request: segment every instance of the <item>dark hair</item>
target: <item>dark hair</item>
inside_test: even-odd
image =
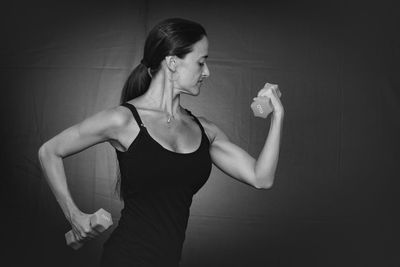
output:
[[[195,22],[180,18],[171,18],[160,22],[149,33],[145,42],[143,61],[146,64],[140,64],[131,72],[126,81],[122,90],[120,101],[120,104],[144,94],[147,90],[151,81],[151,77],[146,69],[149,68],[152,76],[153,76],[161,69],[161,63],[165,58],[166,56],[173,55],[182,58],[193,50],[193,45],[207,35],[204,28],[199,24]]]
[[[193,45],[207,35],[205,29],[198,23],[188,20],[180,18],[169,18],[158,23],[149,33],[146,39],[144,49],[144,54],[141,63],[136,66],[128,77],[123,87],[120,99],[120,104],[128,101],[144,94],[148,89],[151,81],[151,77],[155,75],[161,68],[161,62],[168,56],[173,55],[183,59],[189,53],[193,51]],[[121,180],[119,169],[117,163],[117,176],[116,191],[119,196],[122,201],[124,198],[123,190],[120,190]]]

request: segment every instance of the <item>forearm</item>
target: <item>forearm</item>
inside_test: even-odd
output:
[[[68,189],[66,177],[62,158],[48,151],[47,152],[45,148],[41,148],[38,153],[39,159],[45,178],[51,189],[56,199],[65,215],[68,220],[70,220],[72,212],[78,209],[73,200]]]
[[[258,185],[262,188],[267,188],[271,187],[274,181],[279,155],[280,141],[281,137],[281,133],[283,122],[283,114],[277,114],[273,113],[271,119],[270,130],[264,146],[255,164],[255,178]]]

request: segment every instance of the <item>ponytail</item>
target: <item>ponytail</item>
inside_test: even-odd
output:
[[[125,82],[124,86],[123,87],[120,99],[120,104],[121,104],[137,97],[145,93],[149,87],[151,80],[151,78],[148,72],[148,69],[144,64],[140,63],[130,74]]]

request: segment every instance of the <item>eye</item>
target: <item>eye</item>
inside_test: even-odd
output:
[[[201,66],[204,66],[205,63],[203,62],[199,62],[200,67]]]

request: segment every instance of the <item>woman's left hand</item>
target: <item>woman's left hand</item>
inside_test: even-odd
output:
[[[281,94],[281,93],[277,84],[274,84],[266,83],[262,89],[258,92],[257,97],[252,100],[254,100],[260,97],[268,97],[271,101],[271,103],[273,107],[273,113],[277,115],[283,115],[284,113],[284,109],[282,104],[280,100]]]

